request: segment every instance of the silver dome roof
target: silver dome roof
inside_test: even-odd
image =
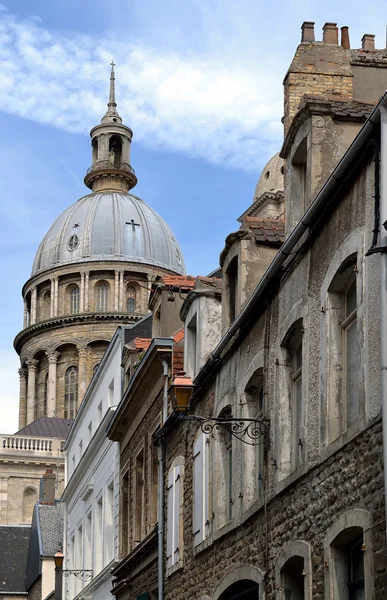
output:
[[[184,262],[179,245],[170,228],[154,210],[137,197],[126,193],[105,192],[87,195],[65,210],[52,226],[39,246],[32,269],[32,275],[54,267],[75,263],[93,261],[127,261],[161,267],[179,274],[185,274]]]

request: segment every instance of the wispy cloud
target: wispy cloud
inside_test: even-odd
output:
[[[15,115],[73,132],[85,132],[100,119],[104,112],[107,93],[108,65],[113,53],[117,64],[117,73],[119,109],[125,120],[135,131],[136,139],[146,146],[171,151],[175,151],[233,168],[252,170],[278,146],[281,134],[280,119],[282,107],[279,73],[273,72],[272,65],[264,67],[260,64],[254,69],[237,60],[231,61],[230,56],[219,58],[190,53],[180,54],[171,50],[160,51],[139,41],[124,44],[113,40],[108,34],[103,38],[49,31],[36,19],[21,21],[3,9],[0,27],[0,109]]]

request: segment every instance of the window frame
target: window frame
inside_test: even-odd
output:
[[[166,529],[167,547],[166,551],[167,567],[167,574],[170,574],[183,565],[183,501],[184,479],[184,458],[179,455],[173,462],[168,471],[167,486],[167,518]]]

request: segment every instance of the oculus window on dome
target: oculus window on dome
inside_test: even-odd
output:
[[[68,240],[67,247],[69,251],[73,251],[78,247],[79,243],[79,239],[77,235],[76,234],[72,234]]]

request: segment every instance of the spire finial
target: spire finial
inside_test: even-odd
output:
[[[110,64],[112,68],[111,67],[110,84],[110,88],[109,101],[108,106],[112,105],[116,106],[115,97],[115,77],[114,68],[115,64],[113,58]]]
[[[115,98],[115,75],[114,68],[115,64],[113,58],[111,62],[110,87],[109,100],[107,105],[108,109],[106,113],[102,119],[102,122],[111,121],[112,119],[115,123],[116,121],[123,122],[117,111],[117,106]]]

